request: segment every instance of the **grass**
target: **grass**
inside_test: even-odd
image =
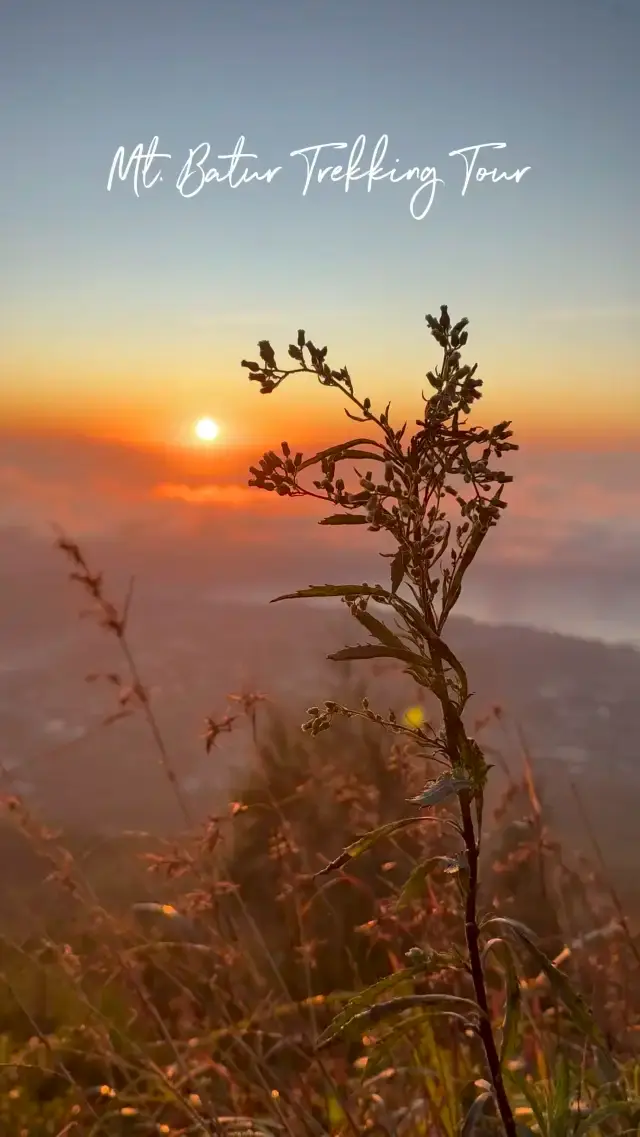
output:
[[[120,714],[143,714],[185,827],[180,840],[119,849],[114,871],[122,891],[61,835],[46,831],[19,797],[7,792],[3,809],[47,868],[47,889],[60,898],[55,926],[5,934],[0,943],[0,1132],[13,1135],[272,1134],[306,1137],[378,1134],[388,1137],[588,1136],[640,1132],[640,949],[595,847],[597,872],[574,863],[548,824],[532,758],[522,749],[520,780],[510,779],[497,809],[487,818],[484,787],[501,758],[482,742],[487,718],[472,722],[466,670],[446,643],[446,622],[460,595],[466,573],[503,509],[508,476],[492,463],[513,447],[508,422],[486,431],[467,421],[481,390],[475,369],[461,365],[466,321],[453,326],[444,307],[439,320],[426,319],[444,357],[412,438],[355,392],[347,369],[334,370],[302,331],[288,350],[296,368],[280,370],[269,342],[259,344],[261,362],[244,362],[266,395],[296,371],[312,376],[344,397],[348,414],[369,432],[306,460],[284,443],[252,469],[252,483],[284,497],[317,496],[337,509],[323,524],[360,524],[393,540],[389,585],[317,585],[294,596],[340,596],[368,640],[331,656],[349,669],[353,661],[379,659],[410,674],[416,698],[400,711],[375,711],[351,672],[336,697],[309,709],[303,731],[256,692],[232,696],[226,713],[206,721],[204,746],[222,746],[228,731],[246,730],[246,763],[234,802],[200,826],[192,819],[127,636],[128,603],[120,613],[74,542],[59,534],[59,546],[123,656],[123,675],[111,675]],[[127,855],[132,883],[144,867],[150,900],[132,904],[127,889]],[[379,465],[382,477],[358,473],[352,490],[336,471]],[[308,487],[302,479],[315,466],[322,475]]]
[[[157,906],[136,910],[114,897],[105,911],[77,856],[67,865],[62,841],[46,834],[15,804],[11,814],[59,871],[47,887],[69,895],[64,923],[52,934],[2,944],[0,1026],[3,1071],[2,1132],[59,1133],[73,1121],[77,1133],[233,1132],[229,1118],[250,1117],[265,1130],[298,1134],[365,1132],[456,1134],[486,1072],[478,1040],[454,1020],[434,1020],[410,1008],[397,1021],[372,1023],[319,1051],[316,1040],[350,1001],[349,1020],[374,1003],[443,991],[450,996],[468,996],[457,970],[461,896],[454,876],[443,869],[422,877],[420,868],[446,849],[445,817],[417,832],[397,833],[319,887],[309,879],[357,833],[397,818],[421,781],[421,771],[408,743],[389,752],[366,724],[343,723],[336,739],[303,739],[271,708],[260,706],[253,740],[247,728],[249,777],[224,815],[176,843],[142,855]],[[566,865],[542,826],[524,754],[522,780],[509,786],[488,829],[486,889],[495,911],[529,924],[579,990],[588,991],[600,1025],[615,1043],[612,1053],[615,1075],[633,1102],[640,1068],[636,1058],[640,1005],[635,941],[624,933],[606,888]],[[534,959],[519,971],[510,996],[517,1007],[504,1068],[507,1088],[520,1118],[532,1108],[527,1095],[545,1093],[548,1072],[567,1060],[567,1080],[562,1101],[545,1105],[562,1118],[539,1132],[572,1133],[571,1101],[602,1105],[620,1093],[599,1054],[588,1045]],[[485,973],[490,1002],[497,1023],[506,1015],[499,953]],[[432,953],[439,968],[422,978],[415,949]],[[599,1132],[625,1132],[616,1122]],[[375,983],[375,998],[360,993]],[[584,938],[601,927],[607,935]]]

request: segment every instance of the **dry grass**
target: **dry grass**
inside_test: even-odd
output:
[[[466,571],[500,512],[506,477],[468,456],[477,441],[499,456],[509,445],[508,423],[478,434],[460,417],[478,396],[475,369],[459,369],[459,347],[466,343],[465,320],[452,329],[446,310],[428,325],[444,352],[443,370],[428,375],[435,391],[406,453],[387,416],[356,398],[347,370],[333,371],[302,331],[289,355],[324,385],[337,387],[383,438],[384,485],[361,477],[362,491],[350,496],[335,471],[339,448],[310,460],[267,452],[253,481],[284,496],[324,496],[353,519],[358,510],[373,533],[386,528],[399,546],[391,564],[392,592],[376,586],[375,599],[407,617],[408,636],[402,641],[366,609],[370,586],[341,586],[353,616],[381,643],[335,653],[338,660],[389,656],[407,667],[417,686],[416,703],[405,717],[373,713],[363,689],[309,710],[304,733],[255,692],[231,696],[227,711],[205,723],[203,746],[214,749],[230,731],[246,729],[246,773],[227,809],[195,825],[127,637],[128,600],[120,612],[74,542],[60,535],[58,544],[105,629],[120,645],[124,673],[105,676],[118,695],[112,722],[127,714],[143,715],[185,827],[180,840],[131,852],[131,878],[143,864],[153,899],[133,905],[106,898],[81,855],[33,817],[26,803],[8,790],[3,810],[47,866],[47,888],[60,899],[55,928],[41,920],[28,937],[6,934],[0,944],[0,1132],[15,1137],[285,1134],[289,1137],[488,1137],[492,1134],[583,1137],[640,1132],[640,953],[596,846],[596,872],[573,860],[549,827],[532,760],[523,746],[520,781],[511,780],[489,824],[483,814],[486,774],[501,758],[481,742],[490,715],[469,733],[465,671],[441,637]],[[450,477],[459,478],[452,492],[469,523],[459,526],[449,568],[442,559],[453,531],[439,507]],[[246,366],[269,394],[291,373],[278,371],[272,347],[262,340],[261,361]],[[324,473],[312,492],[301,489],[298,476],[315,462]],[[439,720],[422,714],[428,690],[440,706]],[[398,597],[405,577],[417,607]],[[424,785],[444,763],[448,773]],[[466,505],[460,481],[474,491]]]
[[[208,744],[231,729],[246,731],[247,777],[227,809],[173,844],[130,855],[145,866],[155,904],[104,906],[80,857],[66,850],[63,837],[41,826],[18,797],[5,796],[4,809],[49,866],[48,888],[60,894],[64,915],[52,933],[2,943],[0,1132],[15,1134],[170,1134],[280,1132],[295,1135],[366,1133],[454,1136],[486,1072],[477,1038],[456,1021],[424,1018],[419,1007],[320,1049],[317,1038],[364,987],[379,983],[375,1000],[440,992],[467,997],[468,987],[453,966],[465,947],[459,936],[462,897],[454,875],[436,870],[407,893],[406,880],[418,867],[448,849],[447,812],[428,826],[399,832],[332,876],[314,879],[315,874],[358,834],[400,818],[426,775],[411,740],[391,741],[363,721],[340,721],[330,734],[307,737],[259,695],[232,696],[226,713],[207,724]],[[522,781],[510,781],[490,826],[485,854],[485,899],[499,912],[526,922],[590,1001],[613,1046],[616,1077],[635,1099],[639,1074],[640,986],[637,946],[604,882],[582,864],[566,863],[561,845],[547,829],[529,755],[522,753]],[[567,1069],[556,1111],[555,1129],[539,1126],[531,1131],[568,1134],[579,1102],[602,1105],[621,1091],[534,965],[518,975],[520,1009],[504,1075],[517,1114],[535,1124],[527,1094],[546,1092],[563,1061]],[[492,1014],[498,1024],[505,1015],[501,963],[498,957],[486,973]],[[432,955],[434,965],[426,976],[411,971],[417,948]],[[593,1132],[637,1132],[626,1120]],[[138,707],[153,715],[139,678]],[[171,763],[163,747],[158,756],[165,775]],[[479,738],[491,715],[476,724]]]

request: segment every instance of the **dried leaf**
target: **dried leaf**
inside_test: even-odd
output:
[[[427,785],[420,794],[410,800],[411,804],[416,804],[423,808],[441,804],[462,791],[473,789],[472,784],[467,778],[459,777],[450,774],[446,774]]]
[[[366,834],[350,845],[345,848],[341,854],[327,865],[315,875],[316,877],[325,875],[340,868],[351,860],[356,858],[368,851],[380,840],[424,819],[419,816],[415,816],[387,823]]]

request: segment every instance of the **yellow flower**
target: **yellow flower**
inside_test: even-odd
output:
[[[404,724],[414,729],[419,729],[425,724],[426,718],[421,707],[415,706],[406,709],[404,716]]]

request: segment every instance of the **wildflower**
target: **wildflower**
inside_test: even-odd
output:
[[[413,706],[406,710],[404,716],[404,724],[416,730],[421,728],[426,723],[426,718],[421,707],[417,706]]]

